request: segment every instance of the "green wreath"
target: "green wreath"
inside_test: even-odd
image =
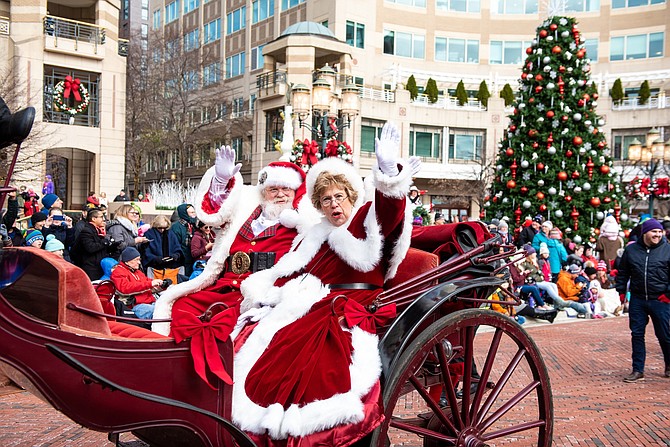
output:
[[[77,79],[67,76],[65,80],[58,83],[54,88],[54,105],[57,110],[67,113],[73,116],[74,115],[84,112],[87,108],[90,102],[90,96],[85,86]],[[73,108],[68,104],[68,100],[71,93],[73,96],[76,104]],[[77,102],[77,96],[79,96],[82,101]],[[68,92],[66,96],[66,84]]]

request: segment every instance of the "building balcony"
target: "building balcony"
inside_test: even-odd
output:
[[[670,108],[670,102],[665,95],[660,95],[656,97],[649,98],[645,104],[640,104],[639,98],[631,98],[622,100],[619,104],[612,103],[612,110],[615,111],[644,110],[659,109]]]
[[[45,16],[43,23],[44,27],[45,43],[45,51],[49,51],[69,54],[97,59],[102,59],[104,55],[101,47],[104,45],[106,37],[104,28],[93,24],[54,16]]]
[[[420,94],[411,103],[416,106],[457,110],[478,111],[482,112],[487,110],[477,99],[469,98],[467,103],[460,105],[457,98],[453,97],[449,97],[439,96],[437,102],[433,103],[430,102],[425,94]]]
[[[391,103],[395,102],[395,94],[393,91],[384,89],[377,89],[366,87],[360,87],[359,90],[359,95],[361,99],[366,100],[379,101]]]
[[[267,99],[280,96],[284,96],[287,92],[288,85],[286,79],[286,72],[280,71],[271,72],[263,73],[257,76],[258,97],[261,98]]]

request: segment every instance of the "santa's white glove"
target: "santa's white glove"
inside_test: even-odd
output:
[[[262,306],[264,307],[250,309],[239,316],[236,324],[231,334],[231,339],[234,340],[244,327],[251,323],[254,323],[259,321],[269,314],[274,307],[268,306]]]
[[[235,164],[236,154],[234,150],[229,146],[224,146],[219,149],[216,149],[215,170],[215,177],[220,183],[227,184],[230,179],[240,170],[242,165],[241,163]]]
[[[420,158],[421,157],[413,156],[409,158],[407,162],[412,176],[415,176],[420,170],[422,162]]]
[[[397,160],[400,150],[400,133],[394,123],[387,122],[383,127],[379,138],[375,138],[375,150],[378,166],[382,173],[392,177],[397,176],[399,172],[397,164]]]

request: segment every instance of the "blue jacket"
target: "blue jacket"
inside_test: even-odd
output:
[[[534,236],[532,244],[533,248],[539,253],[540,245],[543,241],[546,244],[549,250],[549,260],[552,274],[556,274],[560,272],[562,268],[562,263],[567,260],[567,251],[559,239],[551,239],[541,231]]]
[[[150,240],[143,251],[142,260],[144,268],[150,267],[158,269],[169,268],[176,268],[184,265],[184,256],[179,239],[170,229],[166,229],[162,233],[152,227],[143,235]],[[175,260],[166,263],[161,260],[165,257],[171,257]],[[166,239],[167,250],[164,250],[164,244],[163,239]]]
[[[670,294],[670,245],[664,237],[659,244],[649,247],[645,245],[642,238],[634,243],[627,246],[621,259],[616,280],[616,289],[620,294],[626,293],[629,280],[630,282],[628,288],[631,293],[631,297],[647,300],[656,300],[662,294]]]

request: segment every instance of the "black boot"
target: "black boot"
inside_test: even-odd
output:
[[[26,139],[30,132],[35,118],[35,110],[32,106],[12,114],[2,98],[0,98],[0,149],[8,146],[12,144],[17,144]]]
[[[548,321],[552,324],[558,313],[558,310],[554,309],[548,310],[538,309],[534,309],[535,313],[535,318],[542,319]]]

